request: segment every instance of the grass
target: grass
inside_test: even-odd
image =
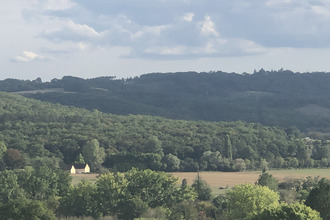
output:
[[[94,182],[96,181],[97,177],[100,174],[71,174],[72,180],[72,184],[75,185],[82,181],[83,179],[87,181]]]

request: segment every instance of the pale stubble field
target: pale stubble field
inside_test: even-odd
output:
[[[208,183],[212,189],[214,194],[218,194],[222,192],[218,188],[230,188],[238,184],[252,183],[253,185],[257,180],[262,171],[247,171],[245,172],[200,172],[200,177]],[[330,179],[330,169],[290,169],[286,170],[272,170],[266,171],[271,174],[280,182],[284,181],[287,179],[298,179],[305,178],[308,176],[316,177],[317,176],[324,177]],[[188,185],[191,185],[197,176],[197,172],[174,172],[168,174],[172,175],[178,178],[178,184],[182,184],[181,183],[183,179],[187,179]],[[72,183],[77,184],[83,179],[94,182],[97,178],[98,174],[73,174],[72,177]]]

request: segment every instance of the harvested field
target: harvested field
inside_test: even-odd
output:
[[[252,171],[250,172],[200,172],[200,176],[212,187],[232,187],[238,184],[255,183],[262,171]],[[325,177],[330,179],[330,169],[294,169],[292,170],[273,170],[267,171],[275,177],[280,182],[286,179],[297,179],[304,178],[308,176],[316,176]],[[173,176],[178,177],[180,182],[186,177],[188,184],[192,184],[198,174],[195,172],[177,172],[175,173],[171,173]]]
[[[255,183],[262,171],[248,171],[246,172],[200,172],[200,177],[208,183],[213,190],[218,189],[221,187],[225,188],[228,187],[230,188],[238,184]],[[271,170],[267,171],[275,177],[279,182],[283,181],[287,179],[297,179],[304,178],[308,176],[316,176],[325,177],[330,179],[330,169],[294,169],[290,170]],[[178,183],[180,183],[185,177],[187,180],[189,185],[191,185],[197,176],[197,172],[175,172],[169,174],[179,178]],[[95,182],[99,174],[72,174],[72,183],[75,184],[79,183],[83,179],[88,181]]]

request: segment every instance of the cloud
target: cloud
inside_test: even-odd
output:
[[[215,25],[216,24],[212,21],[210,16],[205,16],[205,17],[204,21],[200,23],[201,33],[205,35],[213,35],[217,37],[219,36],[219,34],[216,30]]]
[[[46,58],[42,56],[30,51],[23,51],[21,55],[19,56],[17,56],[13,58],[12,59],[13,62],[19,62],[26,63],[37,60],[43,60]]]
[[[219,0],[206,2],[202,0],[138,0],[134,1],[122,0],[100,0],[96,1],[80,0],[38,0],[34,6],[24,11],[27,20],[41,21],[41,29],[38,36],[59,45],[68,42],[77,45],[78,50],[86,50],[96,47],[105,48],[118,47],[129,48],[129,57],[154,58],[182,57],[186,59],[198,57],[221,56],[244,56],[248,54],[266,53],[267,48],[284,47],[297,47],[301,48],[320,47],[330,47],[330,2],[326,0],[275,0],[257,1],[235,0],[231,1]]]
[[[47,10],[64,10],[69,9],[75,6],[77,4],[69,0],[46,0],[44,1],[40,1],[39,8],[42,5],[43,8]]]
[[[195,14],[191,12],[187,13],[185,13],[183,17],[183,20],[190,22],[192,21]]]
[[[79,24],[75,23],[71,20],[68,20],[59,28],[55,30],[49,30],[47,29],[40,33],[39,36],[53,41],[84,41],[84,40],[88,41],[92,41],[97,40],[103,38],[106,34],[106,32],[98,32],[93,28],[85,24]]]

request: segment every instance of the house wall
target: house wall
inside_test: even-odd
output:
[[[85,171],[85,173],[90,173],[90,168],[88,164],[86,164]]]

